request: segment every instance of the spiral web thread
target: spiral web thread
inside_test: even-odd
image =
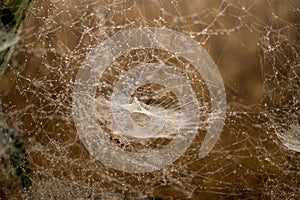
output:
[[[299,138],[299,71],[299,10],[300,4],[296,1],[281,2],[269,1],[242,2],[219,0],[221,1],[131,1],[121,0],[101,2],[97,1],[52,1],[34,1],[5,75],[0,82],[1,114],[0,119],[16,134],[26,150],[31,171],[30,175],[32,184],[29,193],[23,189],[9,159],[9,154],[1,149],[0,188],[0,196],[7,198],[52,199],[100,199],[144,199],[148,197],[159,197],[166,199],[232,198],[295,199],[299,198],[300,171]],[[134,49],[115,58],[109,65],[100,77],[95,77],[94,96],[89,96],[94,102],[94,113],[87,113],[95,116],[95,121],[104,131],[103,137],[116,148],[132,153],[146,153],[160,150],[171,143],[176,134],[182,119],[182,107],[178,98],[172,90],[155,83],[144,84],[136,89],[125,104],[112,105],[112,95],[117,93],[113,90],[125,74],[144,64],[170,67],[187,80],[198,103],[199,117],[197,126],[193,123],[182,123],[188,128],[197,127],[197,133],[181,156],[160,169],[137,173],[129,173],[104,164],[96,156],[91,154],[78,133],[72,110],[74,101],[73,95],[77,74],[98,45],[117,33],[136,29],[141,30],[146,27],[154,27],[173,30],[194,40],[207,51],[216,65],[224,83],[226,95],[226,117],[223,129],[217,142],[206,156],[201,156],[200,148],[207,134],[213,108],[211,97],[204,75],[198,72],[196,66],[180,54],[163,49],[146,48]],[[114,106],[121,106],[122,110],[130,113],[132,120],[143,127],[158,119],[158,112],[165,119],[163,127],[153,126],[151,130],[158,128],[161,132],[148,138],[138,138],[128,134],[122,129],[114,129],[120,125],[115,120],[113,111]],[[106,152],[105,149],[97,149],[96,141],[91,146],[97,152]],[[131,38],[124,37],[125,44]],[[112,52],[103,52],[109,56]]]

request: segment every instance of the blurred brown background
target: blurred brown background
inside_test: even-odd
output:
[[[16,180],[0,179],[3,198],[22,198],[26,195],[33,199],[47,198],[68,199],[80,198],[84,199],[100,197],[110,199],[141,199],[147,196],[169,199],[298,199],[300,192],[300,154],[286,147],[276,133],[280,131],[283,135],[290,130],[291,122],[299,126],[299,89],[300,5],[299,1],[221,1],[217,0],[161,1],[156,0],[126,1],[34,1],[29,15],[24,25],[22,39],[17,46],[6,75],[0,82],[0,94],[5,120],[22,140],[29,155],[32,171],[32,188],[30,194],[24,194]],[[153,26],[170,28],[192,36],[203,45],[217,65],[225,83],[228,106],[226,123],[218,143],[207,157],[201,159],[197,158],[197,149],[202,141],[200,136],[182,157],[166,169],[154,173],[130,174],[109,169],[91,157],[77,136],[71,112],[71,102],[72,84],[77,71],[88,52],[97,44],[115,32],[141,26]]]

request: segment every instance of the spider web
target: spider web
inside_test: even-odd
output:
[[[296,1],[259,0],[248,2],[222,0],[186,1],[174,0],[170,1],[148,0],[136,1],[126,0],[104,1],[64,1],[47,0],[33,2],[4,77],[0,81],[0,98],[1,102],[0,119],[22,143],[28,157],[31,185],[29,190],[24,190],[10,160],[7,150],[17,148],[3,136],[0,144],[1,160],[0,197],[4,199],[122,199],[266,199],[298,199],[300,192],[300,118],[300,56],[300,4]],[[147,138],[136,138],[117,128],[119,121],[116,121],[111,110],[111,104],[115,86],[122,77],[144,63],[169,66],[189,82],[199,106],[199,120],[198,132],[188,148],[179,158],[162,168],[150,172],[132,173],[111,168],[89,152],[88,148],[78,133],[72,110],[73,92],[77,74],[83,68],[93,51],[100,44],[117,33],[146,27],[155,27],[177,31],[198,42],[211,56],[223,79],[226,95],[227,106],[224,126],[215,146],[205,157],[199,156],[201,145],[205,139],[209,122],[209,114],[213,108],[205,78],[188,59],[178,53],[160,49],[147,48],[135,49],[114,59],[97,80],[95,95],[96,122],[104,132],[104,136],[110,144],[126,152],[141,153],[160,149],[170,144],[179,126],[182,112],[179,99],[173,91],[157,83],[150,83],[139,86],[122,107],[140,127],[146,127],[153,120],[158,123],[157,116],[165,110],[166,119],[160,134]],[[98,154],[106,149],[97,149]],[[189,123],[189,127],[194,127],[195,123]]]

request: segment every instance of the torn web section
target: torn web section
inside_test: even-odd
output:
[[[129,115],[122,115],[122,111],[118,107],[122,107],[122,103],[128,104],[131,96],[137,88],[143,85],[154,83],[162,85],[172,91],[178,97],[180,104],[181,114],[171,110],[170,111],[166,110],[161,106],[157,107],[156,105],[150,107],[149,111],[144,110],[144,114],[151,116],[154,120],[150,122],[148,130],[139,130],[136,128],[133,130],[128,129],[122,130],[129,133],[132,131],[138,130],[138,134],[133,134],[134,137],[142,138],[153,137],[157,135],[165,136],[159,133],[164,127],[166,122],[173,124],[179,128],[184,127],[191,128],[191,126],[197,127],[199,116],[196,114],[199,109],[198,103],[193,91],[184,78],[180,75],[171,67],[164,66],[160,64],[143,64],[140,66],[135,68],[119,81],[112,95],[112,107],[116,121],[121,128],[125,126],[120,123],[131,118]],[[178,118],[182,119],[190,119],[191,121],[186,125],[177,125],[185,122],[178,121]],[[190,109],[191,117],[183,116]],[[131,124],[126,124],[125,127],[136,126]],[[176,135],[176,133],[167,133],[167,135]],[[132,120],[128,123],[134,123]],[[143,113],[143,109],[139,112]],[[146,134],[141,136],[140,134]],[[130,112],[135,112],[134,110]],[[152,109],[154,113],[151,112]],[[184,107],[189,106],[188,108]]]

